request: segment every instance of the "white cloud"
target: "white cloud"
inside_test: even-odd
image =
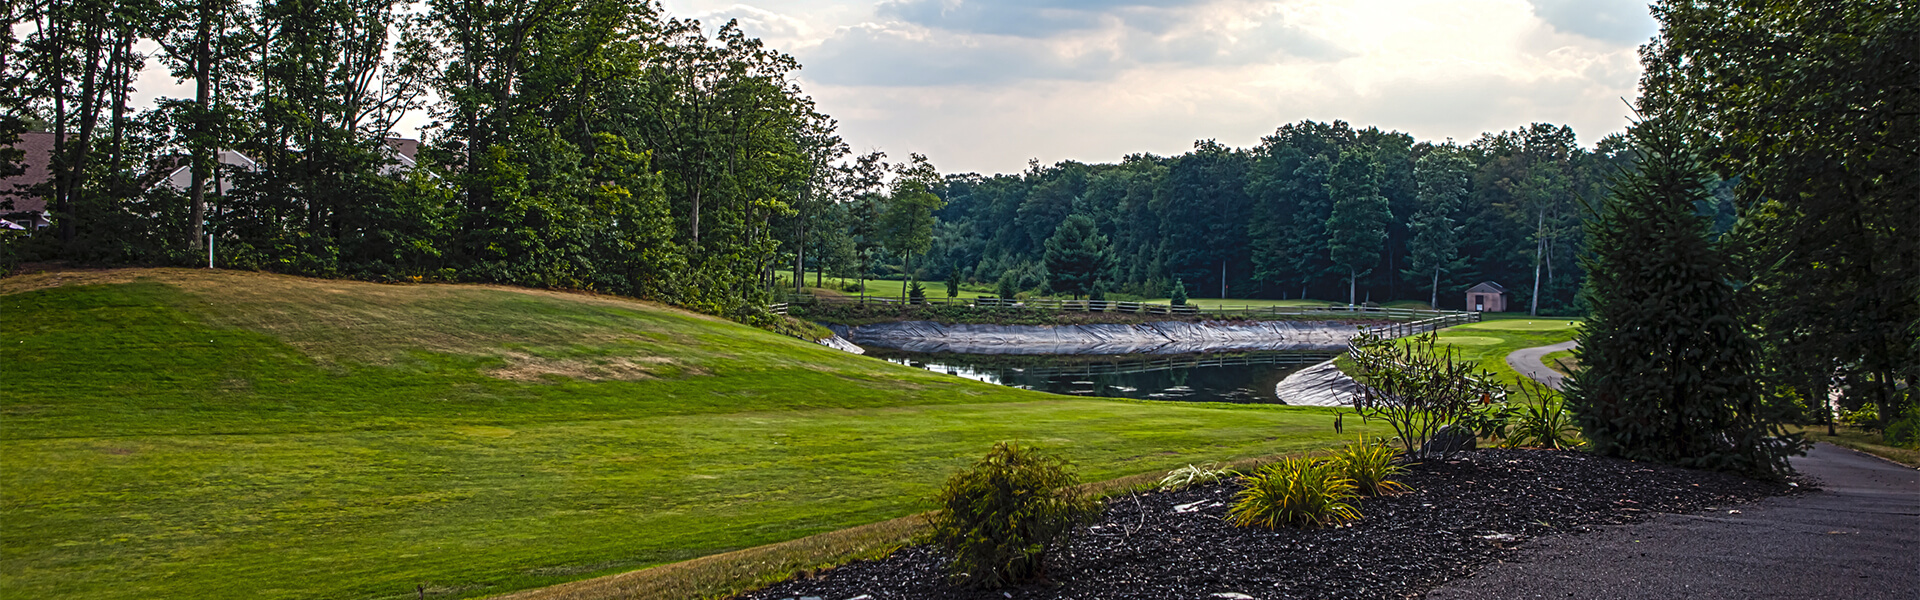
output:
[[[961,31],[893,20],[834,30],[820,45],[799,50],[808,89],[841,121],[844,137],[858,146],[927,153],[946,171],[1018,172],[1028,159],[1111,161],[1133,152],[1180,153],[1202,138],[1247,147],[1279,125],[1304,119],[1335,120],[1406,131],[1421,139],[1469,138],[1538,121],[1572,125],[1588,144],[1624,126],[1626,109],[1620,98],[1634,96],[1639,70],[1633,45],[1557,28],[1540,18],[1527,0],[1379,0],[1367,2],[1207,0],[1173,7],[1131,3],[1108,8],[1090,25],[1059,28],[1049,35],[994,33],[984,25]]]

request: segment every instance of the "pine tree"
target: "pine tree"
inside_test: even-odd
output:
[[[1785,458],[1799,449],[1798,437],[1783,437],[1778,423],[1785,413],[1765,398],[1755,379],[1757,348],[1734,316],[1734,291],[1725,278],[1728,267],[1723,252],[1709,240],[1709,223],[1694,212],[1695,202],[1710,196],[1703,168],[1685,145],[1685,130],[1673,115],[1654,115],[1631,129],[1641,154],[1635,170],[1617,177],[1612,192],[1588,227],[1592,253],[1585,263],[1589,275],[1582,293],[1593,310],[1580,334],[1577,355],[1583,368],[1568,382],[1567,401],[1596,452],[1620,457],[1760,475],[1778,475],[1791,470]]]
[[[1044,255],[1049,285],[1052,289],[1072,295],[1075,299],[1091,290],[1109,268],[1110,259],[1105,236],[1101,235],[1090,217],[1082,215],[1073,215],[1064,220],[1046,242]]]
[[[1170,295],[1170,304],[1174,306],[1185,306],[1188,300],[1188,296],[1183,282],[1176,279]]]

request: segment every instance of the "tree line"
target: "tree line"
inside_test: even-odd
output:
[[[696,21],[668,17],[658,4],[603,0],[67,0],[9,3],[4,53],[5,117],[0,122],[0,171],[19,173],[25,155],[13,145],[25,131],[51,132],[55,139],[50,181],[0,201],[46,197],[53,227],[3,240],[8,261],[59,259],[91,263],[204,264],[210,238],[220,267],[379,280],[461,280],[586,289],[664,300],[710,312],[751,316],[764,304],[787,221],[832,198],[851,181],[833,119],[819,112],[791,78],[799,63],[727,23],[709,35]],[[128,102],[140,72],[156,67],[193,86],[193,95],[136,107]],[[387,141],[404,115],[432,116],[413,166]],[[158,183],[161,176],[184,165],[192,176],[184,191]],[[258,167],[237,169],[216,158],[225,149],[251,158]]]
[[[1334,299],[1354,302],[1417,299],[1460,309],[1460,292],[1479,281],[1497,280],[1513,291],[1517,305],[1547,313],[1580,312],[1583,205],[1605,195],[1607,173],[1630,161],[1630,148],[1620,136],[1609,136],[1591,148],[1581,147],[1569,127],[1544,124],[1482,136],[1468,144],[1419,142],[1404,133],[1305,120],[1281,127],[1254,148],[1230,148],[1208,139],[1181,156],[1130,155],[1117,163],[1090,164],[1068,161],[1015,174],[945,176],[936,192],[943,200],[922,258],[910,266],[860,229],[865,202],[884,203],[884,196],[858,197],[816,231],[810,257],[795,263],[819,275],[909,275],[990,283],[999,289],[1068,295],[1121,294],[1165,298],[1177,289],[1197,297]],[[1727,211],[1731,208],[1707,202],[1701,211]]]

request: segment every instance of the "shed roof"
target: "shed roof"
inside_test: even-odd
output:
[[[1502,294],[1507,293],[1506,289],[1496,282],[1491,281],[1487,281],[1474,286],[1467,291],[1469,293],[1498,293]]]
[[[20,165],[25,168],[23,173],[0,179],[0,202],[11,200],[13,204],[11,210],[0,205],[0,213],[39,212],[46,209],[46,200],[44,196],[27,194],[24,189],[48,181],[52,178],[49,170],[55,137],[53,133],[37,132],[22,132],[13,148],[25,152]]]

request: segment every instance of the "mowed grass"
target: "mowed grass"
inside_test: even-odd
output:
[[[1338,443],[1323,409],[1068,398],[988,385],[860,357],[683,311],[617,298],[478,286],[395,286],[194,270],[132,270],[23,276],[0,281],[0,359],[9,383],[0,413],[0,598],[411,598],[420,584],[434,597],[482,596],[675,562],[914,514],[941,479],[1003,438],[1036,442],[1070,456],[1088,481],[1167,470],[1187,463],[1304,451]]]
[[[1576,318],[1558,317],[1533,317],[1495,313],[1484,313],[1482,322],[1442,329],[1438,336],[1437,343],[1449,346],[1461,360],[1474,363],[1477,370],[1490,372],[1510,386],[1516,386],[1521,375],[1506,363],[1506,356],[1516,350],[1560,343],[1573,339],[1581,320]],[[1351,360],[1343,355],[1335,363],[1350,375],[1354,371]]]

